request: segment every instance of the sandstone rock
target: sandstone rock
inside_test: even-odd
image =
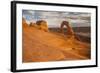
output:
[[[43,20],[40,20],[35,23],[39,26],[36,28],[38,28],[47,32],[48,31],[48,27],[47,22]]]
[[[32,27],[36,27],[37,29],[37,27],[36,23],[31,22],[29,26]]]
[[[66,34],[73,36],[74,34],[74,32],[68,21],[64,21],[61,23],[61,27],[59,28],[61,28],[61,32],[65,32],[64,31],[63,29],[65,25],[67,28],[67,33]]]
[[[22,26],[24,27],[28,27],[28,25],[25,19],[26,18],[22,18]]]

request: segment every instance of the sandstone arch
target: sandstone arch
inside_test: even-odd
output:
[[[67,28],[67,33],[65,34],[70,35],[72,35],[70,36],[74,35],[74,32],[71,26],[70,26],[68,21],[63,21],[61,24],[60,28],[62,33],[64,33],[64,30],[63,29],[65,25]]]

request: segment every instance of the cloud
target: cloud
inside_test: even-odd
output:
[[[49,11],[41,11],[37,10],[39,11],[35,10],[23,10],[23,12],[22,13],[24,18],[26,19],[28,23],[31,22],[36,22],[38,20],[46,20],[48,22],[48,26],[52,27],[56,27],[60,25],[63,20],[70,20],[70,21],[72,25],[73,26],[77,26],[77,23],[79,25],[80,23],[80,26],[90,26],[90,22],[89,24],[91,18],[91,14],[90,13],[76,12],[63,12]]]

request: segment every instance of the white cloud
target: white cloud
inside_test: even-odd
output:
[[[84,13],[80,12],[82,13],[74,12],[55,12],[51,11],[53,12],[49,11],[51,12],[47,11],[39,11],[27,10],[23,10],[23,16],[27,21],[28,23],[32,22],[36,22],[38,20],[46,20],[48,22],[48,26],[51,27],[58,27],[56,26],[60,27],[59,26],[63,20],[68,20],[69,21],[70,19],[70,24],[71,22],[72,26],[76,27],[78,23],[78,26],[80,23],[80,26],[90,26],[90,22],[89,24],[90,20],[90,18],[91,14],[89,13]]]

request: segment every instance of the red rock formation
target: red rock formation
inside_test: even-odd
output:
[[[22,18],[22,26],[24,27],[28,27],[28,25],[25,19],[26,18]]]
[[[46,21],[44,20],[40,20],[35,23],[38,25],[38,28],[47,32],[48,30],[48,26]]]
[[[29,26],[34,27],[36,27],[36,23],[31,22]]]
[[[67,21],[63,21],[61,24],[61,32],[65,32],[64,31],[63,29],[65,25],[67,28],[67,33],[66,34],[70,35],[74,35],[74,31],[73,30],[69,24],[69,22]]]

